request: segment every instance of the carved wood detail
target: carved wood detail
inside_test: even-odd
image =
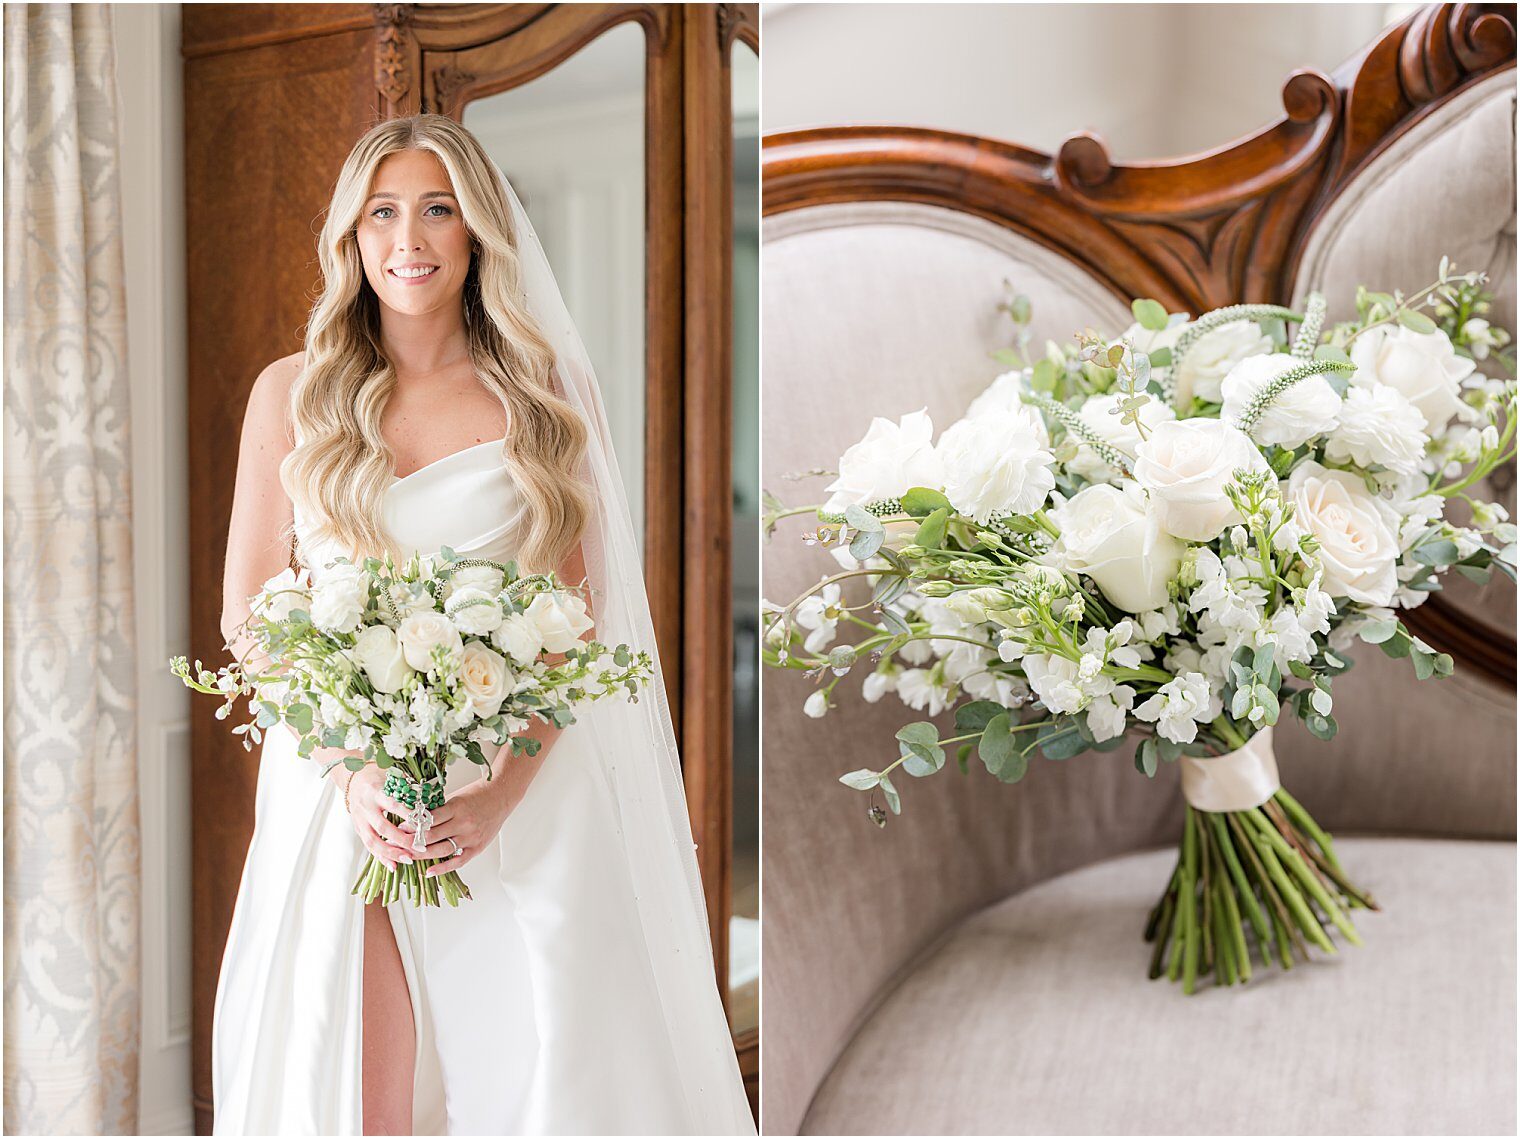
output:
[[[414,4],[380,4],[376,6],[377,34],[375,57],[376,89],[388,105],[395,106],[403,100],[411,87],[410,61],[411,47],[408,27]]]
[[[1086,132],[1068,136],[1054,155],[987,138],[907,127],[826,127],[766,135],[762,161],[764,215],[837,202],[910,201],[970,213],[1000,224],[1070,259],[1124,299],[1148,295],[1175,310],[1199,311],[1238,302],[1283,302],[1316,219],[1366,163],[1434,109],[1478,81],[1515,66],[1515,4],[1437,4],[1416,11],[1330,77],[1310,69],[1293,73],[1283,87],[1284,116],[1254,135],[1203,155],[1162,162],[1115,163],[1100,137]],[[1509,686],[1515,684],[1515,636],[1475,626],[1437,595],[1405,617],[1423,639]]]

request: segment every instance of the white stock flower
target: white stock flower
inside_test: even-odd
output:
[[[1013,410],[1022,406],[1022,394],[1025,382],[1032,373],[1031,369],[1007,371],[997,376],[988,387],[972,401],[965,414],[965,418],[974,418],[986,413]]]
[[[457,588],[449,598],[447,605],[449,617],[462,633],[478,636],[487,636],[502,624],[505,616],[497,599],[497,593],[471,586]]]
[[[804,712],[807,716],[815,718],[823,718],[829,708],[827,696],[821,689],[809,695],[804,704]]]
[[[840,584],[830,583],[798,604],[793,615],[793,623],[809,631],[803,644],[808,652],[819,653],[835,639],[838,620],[842,613]]]
[[[513,613],[505,618],[500,626],[493,631],[491,638],[494,645],[504,651],[519,665],[526,665],[535,661],[545,645],[543,636],[536,623],[524,613]]]
[[[1454,416],[1467,416],[1468,409],[1461,399],[1461,384],[1476,368],[1475,361],[1457,355],[1449,339],[1443,332],[1419,333],[1402,326],[1384,326],[1373,328],[1359,335],[1351,347],[1351,359],[1356,368],[1349,382],[1354,386],[1387,385],[1399,391],[1423,415],[1426,434],[1434,436],[1443,431]]]
[[[535,596],[523,614],[534,624],[543,640],[545,649],[552,653],[559,653],[583,646],[583,638],[594,626],[583,600],[577,595],[546,592]]]
[[[1348,388],[1335,429],[1326,442],[1325,454],[1331,461],[1351,463],[1364,468],[1380,465],[1401,474],[1411,474],[1417,472],[1429,441],[1424,429],[1424,415],[1395,388],[1387,385]]]
[[[895,665],[889,665],[886,670],[879,670],[871,673],[865,678],[862,689],[862,698],[869,703],[878,702],[885,694],[896,689],[901,669]]]
[[[1175,369],[1175,405],[1186,409],[1193,397],[1216,403],[1222,401],[1221,385],[1224,378],[1241,360],[1272,352],[1273,342],[1253,320],[1238,320],[1223,325],[1207,333],[1197,340],[1184,356],[1180,366]]]
[[[921,486],[937,488],[941,482],[939,461],[932,441],[933,425],[925,409],[902,416],[897,425],[882,417],[873,418],[865,438],[849,448],[840,458],[838,478],[826,488],[832,495],[825,504],[825,510],[841,513],[848,504],[861,504],[897,497],[910,488]]]
[[[349,653],[369,678],[376,691],[388,694],[398,691],[413,673],[396,633],[384,625],[375,625],[362,629]]]
[[[1258,443],[1292,449],[1334,427],[1342,401],[1323,376],[1314,375],[1299,380],[1280,392],[1257,417],[1248,433]],[[1222,418],[1237,423],[1256,399],[1272,382],[1302,362],[1287,354],[1265,354],[1246,358],[1234,366],[1221,382]]]
[[[1396,584],[1395,564],[1400,550],[1389,521],[1390,507],[1374,498],[1360,478],[1346,471],[1330,470],[1310,460],[1299,465],[1291,475],[1284,496],[1295,505],[1295,520],[1316,538],[1320,547],[1316,556],[1323,569],[1323,589],[1332,597],[1345,596],[1360,603],[1386,605],[1391,602]]]
[[[1221,559],[1211,548],[1201,547],[1195,553],[1195,569],[1199,583],[1189,597],[1189,610],[1195,613],[1203,612],[1221,628],[1251,631],[1261,626],[1267,597],[1265,589],[1252,578],[1258,567],[1240,556],[1231,555]]]
[[[323,630],[335,632],[353,632],[359,628],[369,596],[369,576],[362,567],[339,562],[328,567],[318,575],[312,591],[310,615],[314,624]]]
[[[1149,354],[1164,349],[1172,349],[1179,338],[1190,324],[1185,318],[1173,318],[1164,329],[1150,330],[1137,322],[1130,325],[1118,338],[1129,343],[1133,351]]]
[[[1128,613],[1158,609],[1168,598],[1168,584],[1176,578],[1186,546],[1160,528],[1157,512],[1148,508],[1143,492],[1131,482],[1125,490],[1101,483],[1086,487],[1049,514],[1061,533],[1050,555],[1062,569],[1090,576],[1106,599]]]
[[[1099,742],[1107,741],[1123,734],[1127,726],[1128,714],[1133,706],[1135,691],[1131,686],[1119,685],[1107,694],[1093,698],[1087,708],[1087,722],[1094,739]]]
[[[1174,537],[1190,541],[1209,541],[1243,519],[1224,492],[1224,486],[1234,480],[1236,468],[1269,473],[1271,469],[1253,441],[1236,427],[1216,419],[1190,419],[1161,423],[1137,449],[1134,479],[1149,491],[1153,507],[1158,511],[1161,526]]]
[[[1028,514],[1042,507],[1055,483],[1047,432],[1037,412],[1030,407],[992,411],[972,419],[962,419],[944,432],[937,447],[946,495],[958,511],[984,525],[994,514],[1006,512]]]
[[[459,673],[460,684],[475,715],[483,720],[498,713],[507,695],[513,690],[513,676],[504,657],[477,640],[472,640],[463,649]]]
[[[1089,398],[1078,411],[1079,418],[1097,435],[1132,458],[1141,439],[1140,429],[1136,425],[1122,421],[1122,415],[1113,413],[1122,399],[1117,393]],[[1118,482],[1122,475],[1105,461],[1090,444],[1081,443],[1073,457],[1065,463],[1069,472],[1092,482]],[[1163,402],[1152,398],[1139,409],[1140,422],[1148,435],[1160,423],[1175,420],[1175,412]]]
[[[950,697],[948,686],[942,676],[936,676],[933,669],[910,669],[904,671],[899,677],[896,689],[897,693],[904,703],[914,710],[926,710],[931,717],[939,714],[949,705]]]
[[[1491,350],[1502,347],[1508,343],[1508,335],[1501,330],[1493,329],[1488,320],[1479,317],[1475,317],[1465,321],[1460,333],[1467,341],[1468,347],[1474,359],[1483,360],[1487,358]]]
[[[431,654],[434,647],[441,646],[457,657],[464,645],[458,630],[445,615],[435,612],[421,612],[406,618],[399,626],[396,633],[408,664],[416,670],[425,672],[433,667]]]
[[[1222,709],[1205,676],[1197,673],[1183,673],[1160,687],[1157,693],[1134,710],[1139,720],[1156,723],[1156,732],[1174,743],[1190,743],[1196,739],[1198,723],[1209,723]]]

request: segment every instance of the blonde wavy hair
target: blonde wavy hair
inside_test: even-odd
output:
[[[296,444],[280,466],[281,483],[311,529],[309,539],[333,539],[357,558],[399,552],[382,529],[382,501],[394,474],[394,457],[381,432],[381,416],[398,379],[380,343],[380,301],[365,276],[355,229],[381,160],[406,149],[434,153],[446,170],[474,249],[462,296],[471,359],[480,382],[501,400],[508,423],[502,458],[526,503],[529,523],[517,562],[530,572],[554,569],[578,542],[590,517],[593,499],[580,474],[588,431],[577,411],[554,390],[554,352],[525,306],[510,208],[491,160],[474,135],[445,115],[421,114],[378,123],[358,141],[342,167],[318,242],[323,288],[308,321],[303,369],[291,388],[291,417]]]

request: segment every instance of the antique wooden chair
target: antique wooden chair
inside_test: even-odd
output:
[[[1146,983],[1141,924],[1169,870],[1182,813],[1176,784],[1147,785],[1123,751],[1038,766],[1015,788],[951,770],[907,787],[905,813],[879,832],[836,776],[897,751],[891,733],[908,717],[846,697],[823,721],[801,715],[807,686],[789,673],[766,677],[764,721],[764,1122],[767,1133],[1514,1132],[1515,1118],[1515,655],[1513,591],[1502,579],[1481,594],[1453,590],[1411,614],[1419,635],[1457,657],[1456,677],[1417,685],[1408,665],[1367,649],[1337,689],[1338,739],[1326,745],[1291,725],[1277,733],[1284,782],[1343,840],[1344,858],[1385,906],[1360,920],[1367,948],[1188,999],[1166,983]],[[1130,323],[1127,298],[1146,295],[1191,313],[1237,301],[1297,301],[1313,285],[1341,303],[1356,282],[1411,289],[1431,280],[1440,255],[1493,275],[1498,323],[1515,326],[1515,8],[1445,5],[1420,10],[1331,77],[1306,70],[1287,80],[1282,119],[1237,145],[1183,162],[1115,165],[1094,136],[1073,135],[1054,156],[995,141],[920,129],[824,128],[768,137],[764,147],[764,483],[790,505],[816,500],[821,482],[795,484],[782,476],[831,462],[876,413],[893,418],[926,405],[939,427],[953,421],[994,374],[987,353],[1008,341],[996,304],[1004,278],[1033,299],[1035,343],[1090,325],[1119,331]],[[799,544],[793,519],[765,547],[765,596],[792,597],[831,563]]]

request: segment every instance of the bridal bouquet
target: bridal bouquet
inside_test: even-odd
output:
[[[1203,973],[1226,985],[1250,978],[1253,941],[1263,965],[1291,966],[1293,949],[1335,951],[1331,930],[1358,944],[1350,909],[1375,905],[1346,875],[1329,838],[1279,782],[1270,742],[1274,726],[1294,719],[1320,740],[1335,736],[1333,680],[1352,666],[1346,648],[1358,638],[1410,663],[1418,680],[1450,674],[1453,661],[1408,632],[1397,612],[1422,604],[1449,570],[1482,582],[1495,570],[1515,579],[1515,530],[1502,507],[1467,492],[1514,451],[1515,382],[1479,373],[1479,359],[1513,370],[1509,335],[1488,324],[1482,274],[1455,275],[1443,259],[1437,283],[1410,296],[1358,290],[1356,320],[1327,329],[1324,298],[1310,295],[1301,314],[1270,305],[1231,306],[1191,320],[1147,299],[1133,302],[1136,323],[1114,340],[1089,331],[1029,362],[1027,299],[1006,306],[1020,330],[1018,349],[999,354],[1012,365],[936,441],[926,412],[873,421],[864,439],[844,453],[824,504],[789,510],[768,495],[768,533],[783,516],[815,512],[820,524],[803,540],[829,548],[842,567],[784,606],[766,603],[765,660],[804,673],[817,683],[803,710],[825,716],[845,676],[864,670],[861,698],[874,703],[890,692],[930,719],[955,709],[950,732],[925,719],[901,727],[895,760],[842,775],[844,785],[872,794],[871,816],[879,825],[902,808],[894,774],[923,778],[945,767],[950,747],[963,773],[973,754],[1002,783],[1019,782],[1036,752],[1054,761],[1134,743],[1134,766],[1149,778],[1163,762],[1181,762],[1187,810],[1177,866],[1147,925],[1153,979],[1164,971],[1190,994]],[[871,593],[848,604],[842,584],[863,579]]]
[[[298,737],[298,754],[309,758],[319,746],[360,751],[325,765],[323,775],[340,764],[354,771],[370,761],[388,772],[383,792],[407,807],[414,852],[425,849],[432,810],[443,804],[447,764],[461,757],[492,770],[484,747],[509,744],[511,755],[537,754],[539,741],[520,735],[534,718],[562,729],[575,722],[574,705],[615,696],[634,700],[653,672],[648,653],[582,639],[593,627],[582,598],[557,583],[552,574],[520,575],[515,564],[459,558],[447,547],[435,556],[415,556],[398,569],[389,556],[354,564],[339,559],[311,579],[290,569],[264,584],[243,627],[252,646],[245,657],[212,673],[177,656],[169,665],[188,687],[225,698],[216,717],[227,718],[239,697],[248,696],[251,720],[233,728],[250,751],[263,732],[284,725]],[[455,871],[428,878],[416,862],[393,871],[370,855],[352,890],[365,901],[396,902],[404,886],[413,905],[457,904],[469,891]]]

